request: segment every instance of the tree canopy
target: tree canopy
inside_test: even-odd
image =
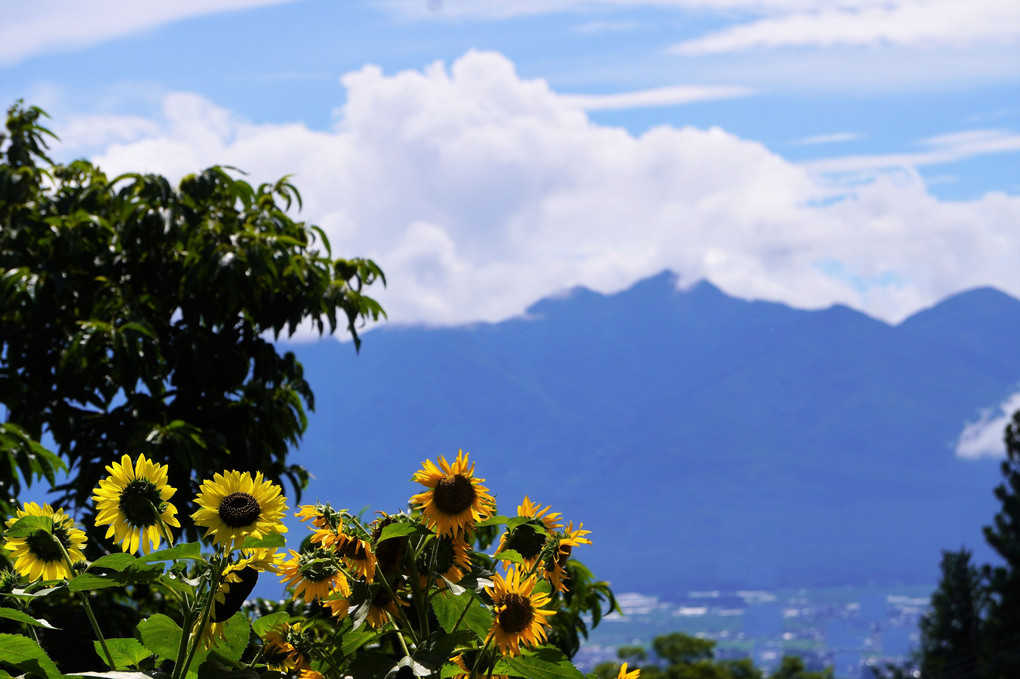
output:
[[[346,327],[359,347],[358,327],[385,314],[364,288],[385,278],[371,259],[334,259],[324,231],[287,215],[302,202],[288,178],[254,187],[239,177],[239,170],[216,166],[183,178],[176,187],[160,175],[131,173],[111,178],[87,160],[57,165],[46,154],[52,133],[40,124],[44,111],[18,103],[9,109],[5,133],[0,136],[0,403],[7,412],[0,439],[9,464],[0,465],[0,512],[9,514],[23,483],[53,477],[62,462],[38,443],[47,433],[70,471],[69,480],[58,487],[60,505],[83,506],[108,464],[131,452],[169,464],[170,484],[186,495],[195,493],[197,480],[226,468],[262,472],[272,481],[286,479],[298,494],[307,481],[307,471],[286,461],[288,448],[298,442],[307,424],[305,408],[314,409],[314,395],[293,353],[282,351],[272,342],[304,328],[322,334]]]

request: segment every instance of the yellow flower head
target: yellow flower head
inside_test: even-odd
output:
[[[452,679],[469,679],[471,669],[467,666],[467,661],[461,653],[449,659],[463,672],[452,675]],[[491,679],[509,679],[508,675],[491,675]],[[487,678],[490,675],[486,675]]]
[[[565,533],[559,540],[556,552],[552,556],[545,564],[545,578],[560,592],[567,592],[566,580],[570,578],[566,568],[573,548],[582,544],[592,544],[590,540],[583,536],[589,535],[591,531],[583,530],[583,524],[580,524],[578,529],[574,531],[571,521],[568,525]]]
[[[17,509],[16,516],[7,520],[6,525],[9,530],[20,518],[27,516],[48,517],[52,522],[52,533],[42,528],[37,529],[28,535],[20,537],[7,537],[3,548],[9,552],[16,571],[31,581],[70,578],[72,573],[64,558],[65,550],[72,563],[85,560],[83,550],[86,539],[85,532],[74,527],[74,520],[60,509],[55,510],[47,503],[41,507],[32,501],[24,504],[22,509]],[[53,539],[59,540],[59,547]]]
[[[383,629],[392,618],[396,618],[399,614],[398,605],[407,607],[409,603],[400,598],[401,594],[399,588],[395,593],[398,597],[395,601],[389,594],[386,588],[380,585],[375,588],[366,619],[367,623],[374,629]]]
[[[410,501],[422,509],[426,524],[440,534],[463,537],[473,529],[475,522],[489,518],[494,512],[494,500],[488,493],[488,489],[480,485],[485,480],[473,477],[474,465],[468,463],[468,455],[459,450],[456,460],[451,464],[441,455],[438,468],[430,459],[425,461],[422,468],[414,475],[413,480],[426,486],[429,490],[411,497]]]
[[[640,669],[636,669],[630,672],[627,671],[628,663],[623,663],[616,679],[639,679],[640,675]]]
[[[520,654],[520,645],[535,646],[545,642],[547,637],[545,628],[549,626],[548,618],[556,611],[541,608],[551,600],[547,594],[534,592],[538,577],[532,576],[524,579],[516,566],[508,571],[506,578],[497,573],[493,577],[493,585],[485,589],[494,602],[495,614],[486,642],[493,640],[504,655],[515,656]]]
[[[338,541],[342,540],[342,514],[334,510],[328,503],[324,505],[318,503],[314,505],[302,505],[294,515],[303,522],[311,520],[313,528],[312,542],[326,548],[332,548]]]
[[[263,638],[264,646],[264,659],[269,669],[285,672],[289,671],[311,669],[304,653],[299,649],[302,644],[300,623],[289,624],[283,623],[267,632]]]
[[[349,596],[351,591],[346,576],[340,569],[333,551],[320,548],[308,553],[300,553],[290,550],[291,558],[283,562],[280,567],[280,576],[287,587],[294,587],[293,599],[301,598],[309,602],[316,599],[322,600],[334,592],[340,592],[345,597]]]
[[[332,590],[325,599],[320,600],[320,604],[325,608],[329,610],[332,616],[338,620],[343,620],[348,616],[349,610],[349,602],[347,598],[350,594],[345,594],[343,590]]]
[[[549,513],[551,507],[542,508],[540,504],[534,503],[526,496],[517,509],[518,516],[528,518],[528,522],[522,523],[507,531],[501,536],[499,545],[495,554],[510,549],[517,551],[524,559],[525,570],[531,570],[540,557],[547,540],[550,536],[564,525],[560,523],[561,513]],[[503,561],[502,564],[505,569],[510,567],[510,561]],[[541,532],[542,528],[546,531],[545,535]]]
[[[276,573],[278,569],[278,555],[271,549],[242,550],[242,557],[235,563],[228,565],[224,571],[215,595],[211,621],[217,623],[224,622],[237,612],[255,586],[259,573],[267,571]]]
[[[256,473],[254,480],[248,472],[229,471],[223,474],[215,474],[213,480],[204,480],[195,501],[201,508],[191,515],[196,525],[207,529],[205,537],[212,537],[215,542],[229,551],[242,544],[248,537],[260,538],[275,532],[282,533],[288,531],[282,520],[287,509],[280,485],[264,480],[261,472]]]
[[[109,525],[105,538],[114,537],[124,552],[135,552],[140,548],[145,555],[159,548],[163,535],[159,523],[169,526],[179,527],[175,506],[168,501],[177,490],[167,485],[167,465],[159,465],[140,454],[133,464],[129,455],[124,455],[120,461],[106,466],[109,476],[101,480],[95,489],[93,499],[96,504],[96,526]]]
[[[432,562],[432,549],[437,549],[434,561],[434,572],[443,578],[436,578],[436,584],[441,589],[447,587],[444,578],[456,584],[472,569],[469,551],[471,546],[461,539],[444,535],[434,537],[435,542],[433,546],[422,551],[417,564],[423,585],[427,582],[429,567]]]

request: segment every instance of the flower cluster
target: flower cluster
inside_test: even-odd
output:
[[[109,475],[95,488],[96,527],[103,527],[125,555],[107,555],[89,563],[84,558],[85,535],[62,510],[29,503],[7,522],[3,548],[10,553],[18,576],[28,581],[18,592],[36,591],[54,581],[69,581],[72,591],[84,592],[113,578],[117,584],[144,582],[165,588],[181,605],[180,622],[171,621],[177,655],[154,651],[137,667],[171,672],[172,679],[182,679],[208,658],[235,658],[256,649],[251,663],[306,679],[334,676],[371,676],[383,658],[393,658],[393,669],[411,665],[415,676],[516,676],[557,672],[570,677],[575,670],[565,656],[550,661],[554,618],[563,613],[571,583],[572,548],[589,543],[589,531],[564,520],[561,514],[525,497],[512,518],[498,515],[494,499],[466,453],[459,451],[455,459],[426,460],[412,478],[425,489],[409,497],[409,511],[380,515],[372,522],[323,502],[299,506],[294,515],[312,531],[297,549],[283,550],[287,506],[281,488],[258,473],[225,471],[201,483],[190,518],[215,551],[202,555],[200,543],[175,544],[172,529],[180,527],[165,464],[127,456],[106,468]],[[262,573],[276,573],[291,595],[292,603],[262,604],[261,617],[253,620],[242,608]],[[92,614],[93,627],[111,669],[117,665]],[[505,526],[492,555],[483,551],[495,538],[498,527]],[[148,621],[139,624],[139,639],[147,639]],[[248,644],[252,631],[260,641]]]

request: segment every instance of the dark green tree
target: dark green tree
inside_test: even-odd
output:
[[[927,679],[953,679],[979,676],[982,626],[981,613],[984,605],[980,574],[970,561],[971,553],[964,548],[957,552],[944,551],[941,563],[941,579],[931,599],[931,609],[921,618],[920,672]]]
[[[834,675],[833,669],[830,667],[820,671],[809,671],[801,658],[794,656],[784,656],[781,661],[780,667],[769,675],[769,679],[831,679]]]
[[[52,476],[60,461],[38,445],[47,433],[70,470],[70,480],[59,486],[56,503],[73,509],[84,506],[110,462],[140,453],[169,466],[169,480],[182,502],[193,497],[201,480],[225,469],[260,471],[276,483],[285,480],[298,495],[308,478],[304,468],[287,462],[288,449],[298,442],[307,424],[305,408],[314,409],[313,393],[294,354],[280,351],[272,341],[304,327],[321,334],[346,327],[358,348],[358,326],[383,314],[381,307],[362,290],[384,276],[370,259],[335,259],[322,229],[290,218],[287,211],[301,205],[300,196],[286,178],[253,188],[228,168],[214,167],[184,178],[176,188],[158,174],[127,174],[111,179],[86,160],[57,165],[46,156],[48,131],[39,124],[44,112],[18,103],[9,109],[5,133],[0,135],[0,404],[6,415],[0,438],[7,464],[0,464],[0,513],[9,514],[23,484]]]
[[[714,641],[694,637],[681,633],[673,633],[654,638],[652,646],[657,656],[672,665],[683,664],[692,664],[702,660],[713,658]]]
[[[983,527],[986,542],[1002,557],[1003,565],[993,566],[986,565],[983,569],[988,597],[982,649],[985,659],[985,676],[991,679],[1003,679],[1020,676],[1020,411],[1016,411],[1005,431],[1006,459],[1000,464],[1004,480],[993,492],[1002,505],[990,526]]]

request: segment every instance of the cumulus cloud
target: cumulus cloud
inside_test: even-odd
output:
[[[1006,427],[1011,420],[1013,413],[1020,409],[1020,392],[1017,392],[1001,403],[997,409],[989,409],[981,413],[978,421],[966,425],[960,435],[956,447],[956,455],[963,458],[972,459],[977,459],[985,457],[1004,457],[1006,452],[1005,444],[1003,438]]]
[[[136,0],[103,0],[99,2],[82,2],[78,0],[34,0],[30,3],[6,2],[3,8],[3,20],[0,24],[0,66],[14,64],[28,57],[52,51],[64,51],[87,46],[193,16],[288,2],[293,0],[176,0],[172,2],[140,2]]]
[[[270,181],[290,172],[305,198],[304,218],[325,228],[337,254],[371,256],[385,268],[390,287],[379,296],[394,322],[448,324],[519,316],[535,300],[577,284],[610,293],[667,268],[677,272],[685,284],[705,277],[734,295],[816,308],[840,302],[893,322],[955,291],[988,284],[1020,297],[1020,198],[999,193],[964,202],[941,201],[930,194],[916,172],[874,176],[856,186],[835,190],[819,174],[720,128],[658,126],[637,137],[620,128],[600,125],[542,80],[521,79],[508,59],[496,53],[470,52],[453,63],[388,75],[371,65],[342,77],[347,96],[334,129],[316,132],[302,125],[255,125],[192,93],[166,96],[156,132],[112,143],[93,157],[110,173],[132,170],[159,171],[175,177],[218,162],[249,170],[253,181]]]

